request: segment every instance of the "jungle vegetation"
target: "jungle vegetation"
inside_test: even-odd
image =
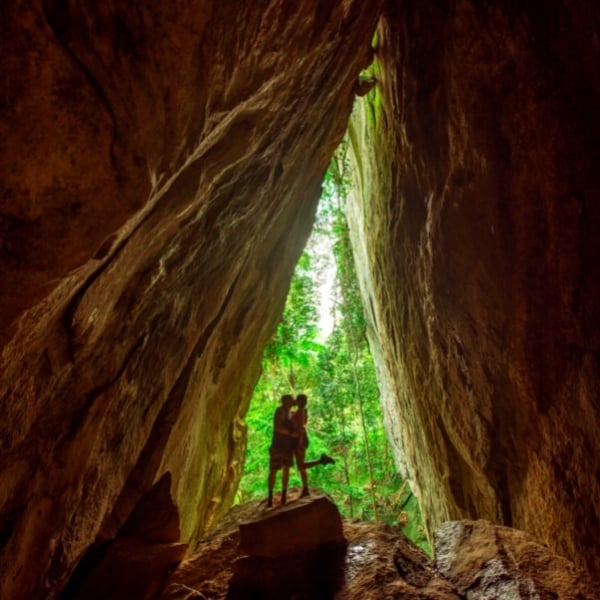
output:
[[[429,548],[423,529],[418,504],[409,487],[397,471],[384,427],[374,364],[367,344],[366,329],[344,212],[344,204],[349,191],[349,183],[344,174],[345,163],[342,152],[338,150],[326,175],[314,230],[295,270],[282,320],[264,352],[261,377],[255,389],[246,418],[248,437],[245,465],[236,500],[240,503],[267,497],[268,451],[271,442],[273,414],[283,393],[305,393],[308,397],[308,430],[310,445],[307,451],[307,461],[326,453],[335,458],[335,465],[319,466],[308,470],[309,486],[327,491],[345,517],[381,521],[401,527],[406,535],[428,552]],[[297,471],[294,466],[290,471],[290,487],[302,485]],[[275,491],[281,487],[279,473]]]

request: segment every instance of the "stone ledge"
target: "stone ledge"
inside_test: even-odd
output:
[[[317,549],[325,545],[345,547],[346,543],[343,533],[342,521],[337,507],[325,496],[315,496],[290,502],[288,505],[265,512],[258,518],[240,524],[240,546],[243,552],[249,555],[259,557],[276,557],[287,556]]]

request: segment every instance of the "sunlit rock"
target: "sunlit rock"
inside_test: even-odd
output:
[[[353,243],[384,404],[384,413],[399,467],[408,475],[430,533],[444,520],[468,517],[484,518],[532,532],[556,551],[600,573],[599,521],[600,491],[599,329],[600,283],[598,129],[599,72],[598,7],[590,1],[572,5],[551,1],[540,8],[507,2],[481,3],[469,1],[446,3],[418,1],[387,4],[377,35],[376,68],[377,86],[357,102],[350,129],[357,194],[349,204]]]
[[[258,375],[261,350],[280,317],[293,269],[311,229],[324,171],[346,127],[358,75],[368,61],[379,3],[339,0],[331,2],[219,2],[196,0],[173,3],[81,3],[48,1],[3,3],[0,24],[1,65],[0,176],[0,374],[0,596],[4,599],[52,600],[60,591],[92,542],[113,539],[139,500],[166,471],[172,472],[171,494],[179,512],[182,542],[193,541],[230,506],[240,473],[245,449],[244,413]]]

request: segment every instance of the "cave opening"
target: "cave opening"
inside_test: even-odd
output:
[[[335,459],[335,464],[324,464],[308,471],[308,484],[311,489],[323,490],[334,500],[344,517],[379,522],[400,527],[406,536],[428,552],[430,550],[417,499],[397,465],[387,434],[376,371],[367,336],[368,323],[364,313],[354,261],[346,212],[346,200],[355,191],[348,152],[349,143],[347,135],[334,154],[323,181],[322,192],[312,232],[296,266],[280,323],[264,350],[261,375],[253,393],[246,419],[248,431],[244,468],[235,500],[236,504],[266,499],[269,453],[273,432],[273,416],[283,394],[307,394],[309,446],[306,452],[306,461],[329,455]],[[290,472],[288,500],[301,496],[302,482],[296,461]],[[281,477],[278,473],[275,489],[275,502],[281,502]]]
[[[271,373],[283,382],[266,393],[248,443],[261,446],[247,457],[247,471],[257,482],[237,492],[240,503],[253,491],[265,501],[272,412],[283,390],[309,395],[310,458],[329,452],[337,462],[310,473],[310,484],[332,494],[345,515],[399,521],[409,492],[399,474],[398,455],[402,450],[430,532],[447,519],[476,518],[524,529],[556,552],[600,574],[598,507],[600,503],[600,377],[600,253],[598,185],[598,3],[418,2],[215,3],[4,2],[2,13],[2,186],[0,218],[0,358],[2,415],[0,485],[0,597],[15,600],[57,599],[80,563],[87,576],[87,557],[100,560],[95,544],[111,544],[127,583],[136,579],[123,554],[128,542],[150,542],[133,561],[142,584],[161,570],[150,560],[172,536],[133,537],[130,517],[166,474],[177,521],[160,495],[151,520],[177,524],[177,540],[193,544],[230,509],[243,459],[247,397],[257,378],[258,353],[275,327],[300,247],[306,239],[323,170],[346,125],[351,103],[359,96],[349,127],[350,142],[359,146],[357,177],[361,199],[352,210],[362,231],[360,282],[373,283],[362,307],[375,314],[380,347],[370,346],[378,367],[388,368],[389,392],[374,379],[359,312],[337,313],[326,336],[310,336],[319,309],[303,300],[289,306],[303,344],[268,345]],[[291,288],[303,299],[316,261],[304,255]],[[377,391],[387,402],[389,450]],[[502,558],[515,556],[500,546],[488,564]],[[471,581],[487,585],[486,574],[473,574]]]

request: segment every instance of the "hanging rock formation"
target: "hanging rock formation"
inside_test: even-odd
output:
[[[370,46],[381,3],[356,0],[258,0],[254,2],[198,0],[156,3],[17,0],[0,4],[0,275],[0,597],[7,600],[57,598],[88,551],[121,539],[144,543],[144,531],[126,528],[135,507],[168,515],[175,505],[182,544],[194,541],[229,506],[239,476],[245,444],[243,417],[258,373],[261,349],[278,322],[295,262],[310,231],[324,170],[345,129],[355,93],[362,97],[366,111],[353,127],[359,186],[355,241],[391,436],[400,466],[409,473],[431,531],[446,518],[479,517],[527,529],[566,556],[600,572],[599,524],[600,489],[598,353],[599,349],[598,130],[599,14],[594,2],[546,1],[538,8],[509,1],[386,1],[378,31],[377,72],[358,78],[372,58]],[[167,495],[150,492],[168,472],[172,478]]]
[[[0,472],[0,598],[54,599],[90,545],[115,539],[136,504],[166,471],[172,474],[171,496],[178,509],[182,542],[190,541],[229,507],[239,477],[245,445],[243,417],[258,374],[261,350],[280,317],[293,269],[311,229],[324,171],[347,126],[356,78],[368,62],[379,6],[355,0],[294,2],[271,0],[255,2],[192,0],[174,3],[18,1],[2,4],[0,18],[2,104],[0,164],[2,187],[0,210],[1,451]]]
[[[599,518],[600,488],[600,412],[599,349],[600,266],[599,137],[597,109],[600,98],[600,13],[595,3],[440,2],[436,1],[388,2],[378,30],[376,88],[358,102],[353,116],[351,135],[358,192],[351,207],[353,241],[390,434],[401,469],[409,474],[430,531],[443,520],[473,516],[527,530],[556,550],[600,573]]]

